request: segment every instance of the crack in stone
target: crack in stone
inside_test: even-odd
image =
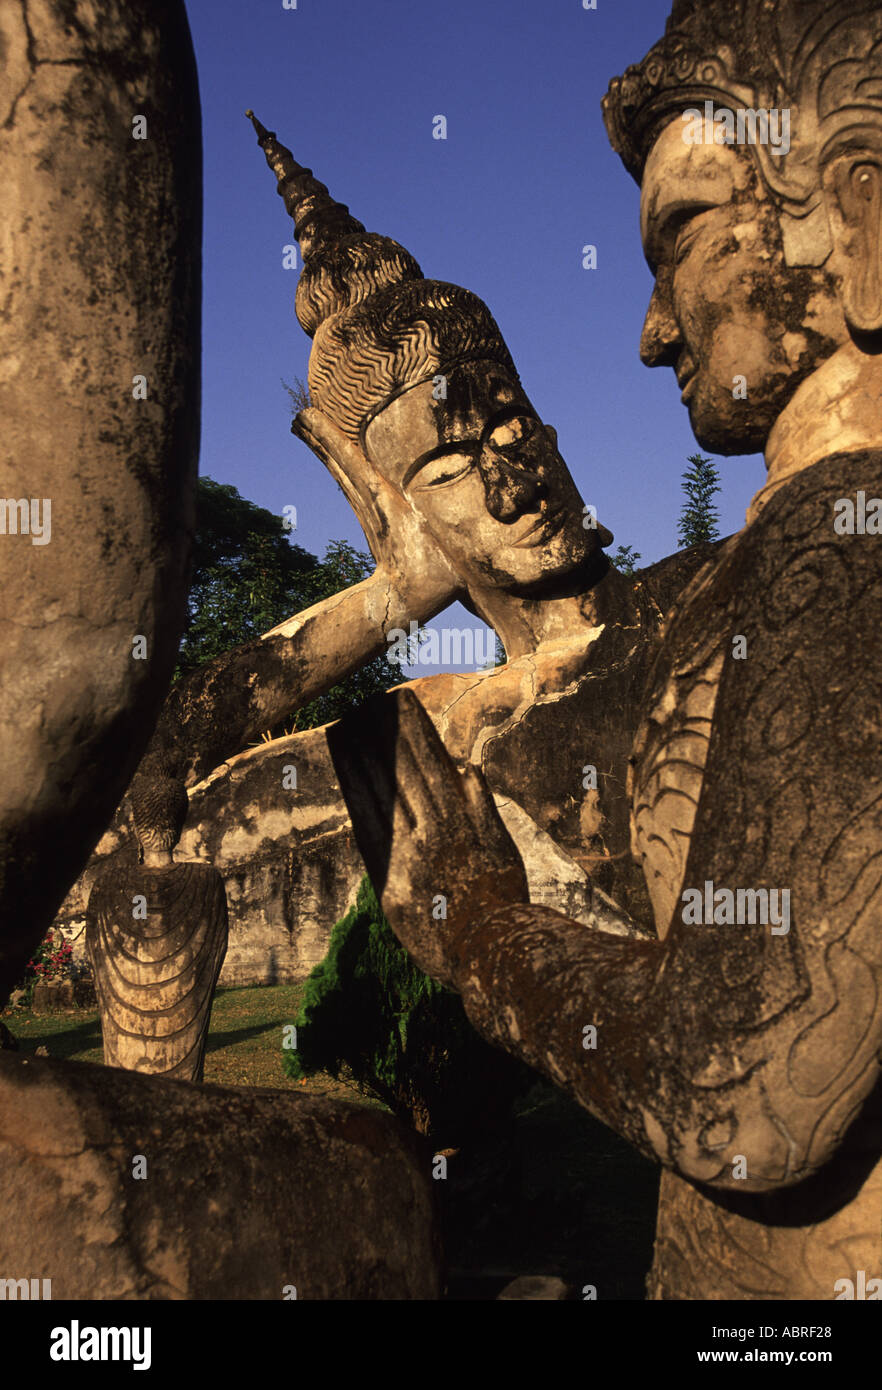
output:
[[[21,0],[21,16],[26,38],[25,53],[30,72],[22,88],[13,98],[9,113],[1,129],[14,129],[18,105],[27,93],[35,78],[39,68],[47,66],[94,68],[99,71],[105,71],[105,63],[97,56],[57,59],[37,57],[36,42],[28,14],[28,0]]]

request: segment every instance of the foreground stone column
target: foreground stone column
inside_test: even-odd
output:
[[[430,1152],[386,1113],[283,1092],[204,1087],[84,1064],[20,1059],[6,1052],[0,1058],[0,1261],[5,1276],[51,1278],[53,1299],[284,1299],[369,1299],[437,1299],[441,1293],[440,1252],[434,1217]]]
[[[199,431],[201,155],[199,99],[190,37],[182,0],[156,0],[136,6],[109,0],[73,7],[64,0],[5,0],[0,9],[0,217],[4,310],[0,324],[0,715],[0,1000],[5,999],[118,803],[145,746],[170,679],[185,611]]]

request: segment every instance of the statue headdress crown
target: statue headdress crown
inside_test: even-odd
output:
[[[278,181],[278,190],[292,219],[304,262],[294,304],[300,325],[314,339],[308,373],[311,398],[350,437],[362,443],[368,422],[393,395],[432,376],[459,361],[477,357],[500,362],[517,379],[516,370],[494,318],[480,299],[461,287],[425,279],[418,264],[406,249],[389,237],[369,232],[292,155],[249,111],[259,142]]]
[[[790,264],[819,264],[831,249],[821,199],[819,170],[824,162],[858,132],[882,142],[882,0],[705,0],[676,0],[663,37],[640,62],[612,81],[602,107],[611,144],[639,182],[648,153],[661,128],[685,109],[709,100],[731,109],[791,110],[791,149],[785,156],[760,143],[749,147],[766,188],[780,207],[786,256]]]

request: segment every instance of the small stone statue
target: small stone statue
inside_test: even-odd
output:
[[[95,884],[88,904],[86,936],[100,1008],[106,1065],[197,1081],[202,1080],[205,1047],[213,994],[227,948],[228,921],[224,885],[220,874],[209,864],[174,862],[173,850],[180,837],[188,809],[187,793],[171,764],[153,759],[141,768],[130,789],[134,826],[144,856],[141,867],[111,865]]]

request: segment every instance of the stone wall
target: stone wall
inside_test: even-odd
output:
[[[297,745],[297,789],[283,789],[284,768],[291,765],[290,738],[248,751],[229,761],[190,791],[191,812],[175,856],[178,860],[211,862],[224,876],[229,914],[229,944],[219,983],[221,987],[302,981],[326,953],[332,927],[354,901],[363,870],[336,783],[329,782],[327,762],[313,752],[325,739],[320,729],[309,745],[300,735]],[[66,898],[56,922],[74,944],[74,961],[85,960],[85,911],[94,878],[109,860],[136,862],[137,847],[121,807],[86,870]]]

